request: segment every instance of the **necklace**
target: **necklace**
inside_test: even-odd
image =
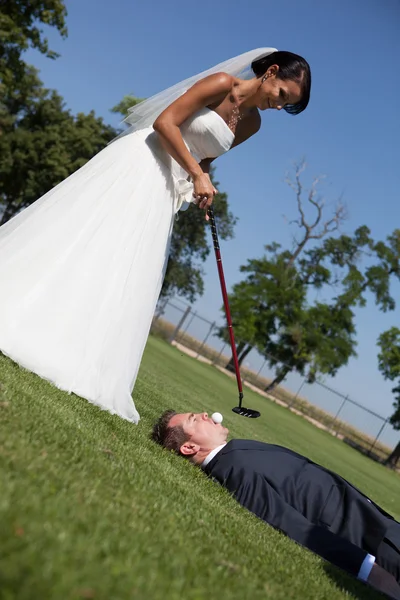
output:
[[[241,112],[240,114],[240,110],[239,106],[235,105],[233,109],[230,117],[227,123],[228,127],[235,133],[236,128],[239,121],[243,119],[244,116]]]

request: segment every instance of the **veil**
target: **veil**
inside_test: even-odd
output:
[[[220,72],[224,72],[236,77],[244,79],[248,79],[255,76],[251,69],[251,63],[255,60],[275,52],[276,48],[259,48],[242,54],[222,62],[198,74],[188,78],[158,93],[138,104],[128,109],[128,116],[122,121],[130,126],[117,137],[119,137],[144,128],[151,127],[158,116],[174,101],[184,93],[198,81],[209,75]]]

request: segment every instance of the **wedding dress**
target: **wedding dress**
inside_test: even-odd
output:
[[[187,174],[161,147],[158,136],[150,126],[119,138],[104,149],[80,169],[0,228],[0,350],[20,365],[68,392],[73,392],[105,410],[137,423],[139,415],[131,396],[165,273],[174,218],[177,211],[192,200],[193,186],[187,180]],[[235,135],[216,112],[204,108],[181,125],[182,138],[196,160],[221,155],[231,147]]]

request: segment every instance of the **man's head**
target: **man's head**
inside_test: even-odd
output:
[[[188,458],[193,462],[197,464],[201,464],[206,456],[214,449],[226,442],[227,436],[229,432],[228,429],[220,424],[215,424],[207,413],[177,413],[172,410],[166,410],[153,427],[152,439],[164,447],[172,450]]]

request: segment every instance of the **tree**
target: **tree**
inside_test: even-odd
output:
[[[297,322],[285,328],[277,338],[268,340],[269,366],[279,365],[275,379],[267,386],[266,391],[274,389],[286,376],[290,372],[294,370],[303,376],[307,375],[307,383],[314,383],[318,375],[325,374],[334,376],[342,366],[346,365],[351,357],[356,355],[356,329],[354,323],[354,312],[347,306],[340,306],[336,303],[322,303],[318,302],[314,305],[307,306],[301,311]]]
[[[396,430],[400,430],[400,329],[396,327],[392,328],[381,334],[378,339],[378,346],[380,349],[378,356],[378,366],[384,378],[397,384],[392,389],[395,399],[393,405],[395,409],[394,413],[390,418],[390,422]],[[400,441],[388,458],[385,463],[394,467],[400,459]]]
[[[80,167],[105,146],[117,133],[112,127],[106,124],[92,112],[87,115],[80,113],[74,117],[65,107],[63,100],[55,91],[49,91],[43,87],[35,69],[31,67],[26,70],[19,87],[6,101],[14,103],[14,115],[0,139],[0,208],[2,212],[1,225],[20,210],[28,206]]]
[[[314,382],[319,374],[335,375],[341,366],[346,365],[351,357],[356,356],[356,331],[352,307],[365,304],[365,299],[362,295],[368,285],[358,268],[359,259],[363,252],[373,246],[368,227],[362,226],[357,229],[352,236],[327,237],[322,244],[304,252],[297,260],[298,276],[304,285],[318,290],[327,285],[333,290],[340,286],[340,292],[327,303],[317,302],[313,305],[305,306],[298,321],[283,331],[281,336],[268,340],[269,366],[279,365],[276,376],[266,389],[270,390],[280,383],[290,371],[295,370],[304,377],[306,373],[308,383]],[[334,274],[335,267],[339,267],[340,271]],[[347,269],[346,275],[342,272]]]
[[[139,98],[132,95],[125,95],[120,102],[111,109],[111,112],[114,113],[123,115],[124,117],[128,115],[129,109],[135,106],[144,100],[143,98]]]
[[[21,104],[24,106],[28,98],[24,95],[32,90],[32,85],[27,84],[30,78],[37,78],[37,72],[24,62],[20,56],[30,47],[34,48],[51,59],[57,58],[57,54],[49,48],[48,41],[39,27],[42,23],[56,28],[62,37],[66,37],[67,31],[65,23],[66,9],[62,0],[32,0],[28,3],[17,0],[2,0],[0,11],[0,134],[4,133],[5,129],[13,124],[18,115]]]
[[[353,305],[365,306],[367,300],[365,292],[371,292],[379,309],[385,312],[395,310],[396,302],[391,293],[391,286],[393,278],[400,281],[400,229],[394,230],[392,234],[388,235],[385,241],[374,241],[371,236],[371,232],[365,225],[355,231],[353,238],[345,235],[335,239],[327,239],[319,252],[320,254],[319,260],[329,259],[332,265],[347,269],[346,277],[342,281],[344,290],[343,299]],[[358,268],[361,256],[365,265],[363,271]]]
[[[193,302],[197,295],[201,295],[204,289],[202,264],[206,259],[212,248],[209,227],[204,217],[204,212],[192,206],[184,213],[179,213],[175,222],[171,241],[169,261],[161,293],[161,297],[165,298],[177,294]],[[214,200],[214,211],[217,223],[220,239],[227,240],[232,238],[236,219],[229,210],[227,193],[219,193]],[[130,108],[143,100],[134,96],[126,95],[121,102],[111,109],[113,113],[121,113],[124,117]],[[214,186],[218,189],[219,184],[215,179],[215,170],[211,169],[210,173]]]
[[[59,55],[49,48],[48,41],[40,27],[40,23],[56,28],[62,37],[67,37],[67,30],[65,21],[67,10],[62,0],[32,0],[25,2],[18,0],[2,0],[0,11],[0,80],[2,86],[8,87],[12,81],[17,81],[24,75],[27,65],[22,61],[21,56],[30,46],[53,60]]]

